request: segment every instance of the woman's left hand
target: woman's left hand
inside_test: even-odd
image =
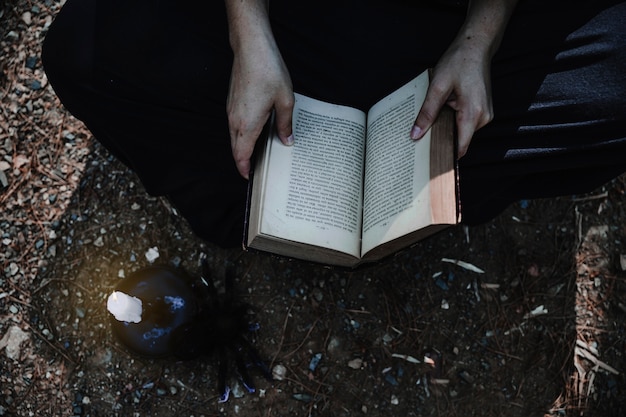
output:
[[[491,96],[490,61],[488,57],[478,51],[472,44],[471,40],[460,40],[453,43],[434,68],[432,77],[425,100],[415,122],[415,126],[411,132],[411,139],[419,139],[433,124],[443,106],[448,104],[456,113],[456,121],[458,140],[458,158],[462,157],[467,151],[474,133],[493,119],[493,109]]]
[[[467,17],[455,39],[442,56],[435,67],[427,94],[410,134],[412,139],[420,139],[433,124],[443,106],[448,105],[456,111],[456,120],[458,139],[458,158],[465,155],[475,132],[490,122],[494,116],[492,101],[490,68],[491,60],[501,41],[507,24],[518,0],[472,0],[469,5]]]

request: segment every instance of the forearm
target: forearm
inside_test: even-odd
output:
[[[458,37],[484,53],[491,58],[495,53],[499,46],[507,24],[518,1],[519,0],[470,0],[466,19],[458,35]]]
[[[230,44],[235,54],[239,53],[254,52],[260,43],[270,44],[274,43],[268,15],[268,8],[269,0],[225,0],[228,22]]]
[[[248,178],[250,167],[250,159],[256,142],[271,113],[275,112],[276,130],[284,144],[291,144],[293,140],[291,129],[291,118],[294,102],[294,95],[289,73],[274,38],[269,18],[267,0],[225,0],[228,21],[230,42],[234,54],[227,103],[227,111],[233,156],[238,170],[244,178]]]

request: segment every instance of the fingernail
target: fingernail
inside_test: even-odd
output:
[[[422,132],[422,130],[419,126],[415,125],[414,125],[411,130],[411,131],[410,135],[411,139],[415,140],[419,138]]]
[[[293,135],[294,134],[290,135],[285,139],[285,144],[289,146],[293,145],[294,143],[294,139]]]

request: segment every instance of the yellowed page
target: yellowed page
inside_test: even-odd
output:
[[[328,248],[359,256],[360,247],[363,153],[365,114],[357,109],[326,103],[297,94],[293,115],[293,130],[296,143],[292,146],[284,146],[276,136],[271,138],[268,168],[262,204],[265,213],[261,220],[261,233],[285,239]]]
[[[390,241],[431,223],[429,182],[430,178],[430,131],[419,141],[410,140],[410,131],[425,96],[428,85],[428,72],[423,73],[373,106],[368,113],[368,133],[367,138],[364,195],[364,211],[362,245],[362,255],[378,245]]]

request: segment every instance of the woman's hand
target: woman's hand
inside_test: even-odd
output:
[[[498,47],[508,21],[517,0],[477,0],[470,2],[467,19],[455,39],[443,55],[433,70],[433,76],[424,102],[411,131],[411,139],[420,139],[432,125],[443,106],[447,104],[456,111],[456,119],[458,139],[458,158],[462,157],[467,151],[474,133],[492,120],[494,115],[492,103],[490,69],[491,59]]]
[[[272,35],[266,8],[263,1],[253,0],[247,2],[227,1],[231,44],[234,55],[227,106],[232,153],[239,173],[247,180],[250,169],[250,160],[256,142],[273,110],[275,111],[277,133],[284,144],[289,145],[293,143],[291,120],[294,103],[294,98],[291,80],[287,69]]]
[[[419,139],[430,128],[437,117],[443,105],[449,105],[456,113],[456,121],[458,140],[458,158],[462,157],[467,151],[474,132],[491,121],[493,117],[493,111],[490,86],[489,61],[483,54],[478,53],[470,46],[462,42],[454,43],[442,57],[434,69],[433,74],[425,100],[419,113],[411,134],[412,139]]]

